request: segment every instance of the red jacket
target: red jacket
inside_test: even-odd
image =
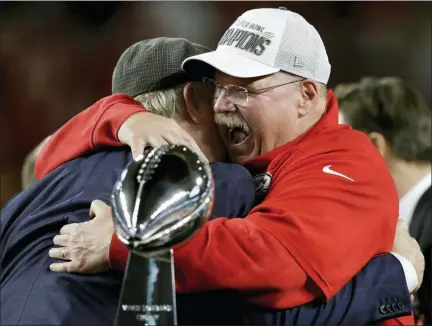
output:
[[[328,298],[332,297],[375,255],[391,251],[398,214],[398,196],[391,176],[383,159],[366,136],[344,125],[338,125],[337,101],[330,91],[325,115],[314,127],[297,139],[283,146],[251,160],[247,166],[271,173],[272,181],[267,197],[243,219],[218,218],[209,222],[190,240],[175,248],[176,276],[177,290],[183,292],[202,291],[216,289],[234,289],[247,295],[249,301],[268,307],[285,308],[303,304],[323,295]],[[133,99],[125,95],[113,95],[100,100],[88,109],[80,113],[54,134],[44,148],[36,163],[36,175],[40,178],[67,161],[102,146],[122,146],[117,139],[117,132],[122,123],[132,114],[144,110]],[[110,260],[113,267],[124,268],[127,257],[127,249],[113,236],[110,254]],[[344,175],[353,180],[332,174],[331,170]]]

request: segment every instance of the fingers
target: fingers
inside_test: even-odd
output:
[[[54,272],[69,272],[67,273],[77,272],[78,270],[73,264],[72,262],[65,262],[63,263],[54,263],[49,266],[50,270]]]
[[[146,145],[145,146],[145,147],[150,146],[154,148],[157,148],[161,146],[170,144],[170,142],[169,142],[161,136],[159,137],[149,137]],[[143,149],[141,153],[145,152],[144,151],[144,149]]]
[[[66,262],[56,263],[52,263],[49,267],[51,271],[56,272],[74,272],[78,270],[74,267],[74,266],[71,261],[64,261]],[[49,256],[54,259],[65,260],[69,260],[69,253],[66,247],[62,247],[60,248],[53,248],[49,250]]]
[[[200,147],[198,146],[194,140],[186,139],[185,140],[182,144],[183,145],[189,148],[195,152],[200,158],[202,160],[206,162],[207,162],[207,159],[203,152],[202,152]]]
[[[196,142],[194,138],[179,125],[175,122],[174,121],[173,132],[168,134],[163,138],[172,144],[176,144],[183,145],[189,148],[194,151],[200,156],[202,160],[207,161],[207,159],[201,149]]]
[[[408,224],[403,220],[399,219],[397,223],[396,234],[392,251],[397,253],[403,256],[409,260],[413,266],[417,274],[419,284],[417,288],[413,291],[416,292],[421,285],[423,280],[424,268],[424,257],[422,253],[419,245],[417,241],[410,235],[409,230]]]
[[[401,227],[408,228],[408,224],[403,218],[399,218],[397,222],[398,227]]]
[[[154,118],[158,120],[163,119],[157,123],[158,127],[155,127],[147,132],[142,132],[135,123],[142,118],[137,115],[128,122],[129,127],[125,129],[130,131],[125,132],[127,141],[126,143],[130,146],[133,158],[136,160],[143,154],[146,147],[150,146],[154,148],[169,144],[183,145],[191,149],[197,153],[204,162],[208,162],[207,159],[191,135],[184,130],[176,121],[158,116]],[[147,115],[146,119],[152,116]],[[120,138],[120,131],[119,133],[119,140]],[[163,126],[161,124],[163,120]]]
[[[111,212],[111,208],[101,200],[93,200],[91,204],[89,214],[92,217],[103,216]]]
[[[396,229],[396,237],[410,237],[408,225],[405,220],[401,219],[398,219]]]
[[[149,146],[155,148],[157,148],[161,146],[169,144],[165,139],[160,136],[156,137],[149,137],[146,139],[144,139],[137,137],[132,140],[130,145],[133,158],[136,160],[144,153],[145,148]]]
[[[181,135],[173,134],[168,135],[163,137],[167,143],[172,144],[182,145],[187,147],[192,150],[199,156],[202,161],[207,163],[208,161],[206,157],[198,145],[195,141],[190,135],[186,133],[182,133]]]
[[[196,152],[202,161],[208,162],[207,158],[193,139],[186,138],[176,134],[177,135],[172,135],[161,137],[155,137],[149,138],[145,143],[144,141],[136,142],[131,148],[133,158],[136,160],[143,154],[145,148],[148,146],[155,148],[161,147],[161,146],[170,144],[177,145],[182,145],[187,147]]]
[[[118,133],[118,137],[121,142],[128,145],[131,149],[133,157],[136,160],[139,156],[143,154],[145,148],[149,146],[156,148],[168,144],[182,144],[194,150],[200,156],[203,161],[208,161],[191,135],[184,130],[175,120],[146,112],[141,112],[131,115],[123,124]]]
[[[405,230],[408,231],[408,226],[407,222],[403,219],[399,218],[397,222],[397,229]]]
[[[67,249],[67,247],[61,247],[59,248],[53,248],[49,250],[49,255],[51,258],[63,260],[70,260],[69,253],[69,252]]]
[[[147,142],[142,138],[138,136],[134,136],[131,140],[129,145],[131,149],[132,155],[135,160],[141,155],[145,152],[144,151]]]
[[[163,137],[167,144],[182,145],[191,148],[197,147],[196,144],[188,139],[180,136],[181,135],[168,135]]]
[[[67,234],[60,234],[62,235],[57,235],[53,238],[53,242],[54,244],[59,246],[66,247],[68,244],[69,235]]]
[[[62,235],[69,234],[73,233],[77,225],[77,223],[70,223],[72,224],[67,224],[63,226],[60,230],[60,234]]]

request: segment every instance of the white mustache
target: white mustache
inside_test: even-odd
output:
[[[216,113],[214,116],[214,120],[217,125],[220,125],[225,126],[230,129],[233,128],[240,128],[245,132],[249,133],[250,129],[248,124],[244,118],[239,114],[233,113]]]

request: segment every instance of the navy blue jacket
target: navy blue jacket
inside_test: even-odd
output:
[[[48,250],[53,247],[52,239],[66,223],[87,221],[91,200],[100,199],[108,203],[113,186],[131,157],[127,148],[98,152],[74,160],[63,165],[25,191],[20,193],[8,202],[1,212],[1,251],[0,255],[1,271],[0,279],[1,285],[1,325],[112,325],[116,311],[122,280],[122,273],[111,271],[95,275],[52,273],[48,267],[54,260],[48,256]],[[284,311],[278,311],[260,308],[244,303],[233,294],[225,292],[178,295],[179,319],[180,324],[190,324],[299,325],[346,324],[365,325],[383,318],[389,318],[409,314],[411,307],[403,270],[399,262],[391,254],[373,260],[329,302],[317,302]],[[212,216],[245,216],[254,203],[254,186],[249,172],[241,166],[221,163],[212,164],[216,185],[216,202]]]

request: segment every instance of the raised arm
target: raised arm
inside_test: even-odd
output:
[[[74,117],[52,135],[49,141],[44,147],[36,162],[35,169],[36,178],[40,179],[59,166],[73,159],[102,147],[118,147],[127,144],[131,147],[133,156],[137,156],[143,152],[146,146],[157,147],[166,144],[180,144],[185,145],[194,150],[205,160],[207,160],[193,138],[175,121],[152,113],[144,109],[139,103],[129,96],[122,94],[118,94],[103,98]]]
[[[39,179],[46,175],[59,166],[71,160],[87,153],[97,148],[105,146],[112,147],[124,146],[118,139],[118,131],[125,120],[133,114],[146,111],[134,99],[126,95],[118,94],[103,98],[71,119],[57,131],[53,134],[49,140],[44,146],[35,163],[35,176]]]

